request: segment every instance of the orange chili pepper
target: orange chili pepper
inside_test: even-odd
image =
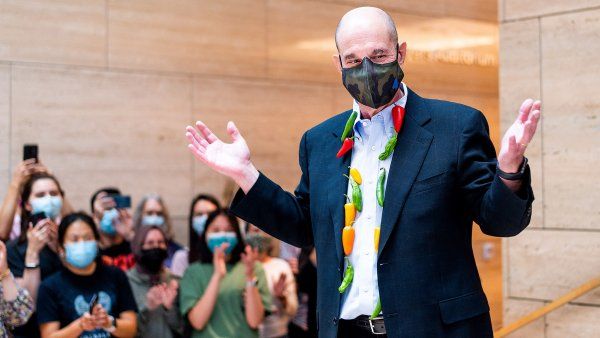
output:
[[[345,255],[347,256],[351,254],[353,247],[355,235],[355,231],[353,227],[351,226],[346,226],[343,228],[342,241],[343,247]]]
[[[356,211],[355,207],[353,203],[347,203],[344,205],[345,213],[345,226],[350,226],[354,223],[356,212]]]
[[[375,252],[378,252],[379,245],[380,233],[380,227],[376,227],[374,230],[374,244]]]

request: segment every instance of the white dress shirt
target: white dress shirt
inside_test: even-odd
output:
[[[379,160],[379,156],[383,151],[388,141],[395,133],[391,111],[394,106],[406,107],[407,93],[406,85],[402,83],[403,96],[393,104],[387,107],[370,119],[362,119],[358,103],[354,101],[353,109],[359,113],[354,126],[355,141],[352,152],[351,167],[358,169],[362,178],[361,188],[363,205],[362,213],[357,211],[354,225],[355,235],[353,250],[348,257],[354,269],[354,277],[352,283],[343,295],[340,319],[353,319],[361,315],[370,315],[375,307],[379,296],[377,270],[377,253],[374,248],[374,229],[380,226],[383,208],[377,203],[376,192],[377,182],[380,168],[386,168],[386,184],[392,157],[392,154],[384,161]],[[349,183],[347,195],[352,197],[352,189]]]

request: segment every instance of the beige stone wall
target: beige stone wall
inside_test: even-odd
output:
[[[358,5],[371,4],[387,9],[397,22],[400,38],[407,41],[409,54],[405,70],[407,84],[424,96],[456,101],[476,107],[484,112],[489,120],[493,139],[498,137],[497,1],[465,0],[411,0],[407,1],[311,0],[6,0],[0,2],[0,198],[4,196],[12,168],[22,157],[22,143],[39,142],[41,159],[58,175],[74,207],[88,210],[88,200],[93,190],[106,185],[117,185],[137,201],[144,193],[157,192],[163,195],[175,219],[177,237],[185,242],[187,238],[185,223],[191,197],[198,192],[209,192],[221,197],[227,182],[193,161],[186,148],[183,127],[197,119],[204,119],[223,137],[227,120],[235,120],[250,143],[257,166],[286,189],[293,189],[298,180],[297,150],[300,137],[306,129],[332,115],[351,107],[351,101],[331,63],[331,56],[334,52],[333,34],[338,21],[345,12]],[[495,326],[500,323],[502,305],[500,242],[475,231],[474,245],[484,284],[490,299]],[[481,253],[487,242],[496,246],[492,260],[482,260]]]
[[[600,1],[535,0],[531,1],[504,0],[499,2],[500,22],[500,101],[502,130],[506,129],[514,117],[520,101],[528,97],[542,98],[543,104],[543,117],[538,133],[527,154],[530,160],[536,197],[532,224],[520,236],[504,241],[505,324],[541,306],[594,277],[600,272],[600,186],[598,182],[600,159],[600,97],[598,93],[600,82],[598,56],[600,52]],[[554,313],[548,315],[512,337],[595,337],[600,331],[600,290],[596,290]]]

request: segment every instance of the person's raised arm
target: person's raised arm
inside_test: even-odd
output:
[[[187,314],[188,319],[192,327],[196,330],[203,330],[210,319],[216,303],[218,295],[220,284],[226,273],[225,255],[224,250],[228,244],[224,243],[221,247],[215,249],[213,256],[213,261],[214,269],[213,274],[206,289],[201,297]]]
[[[189,142],[188,148],[198,160],[214,170],[233,179],[241,188],[233,199],[230,209],[235,215],[257,226],[273,236],[298,247],[313,245],[312,227],[310,213],[307,132],[305,133],[300,143],[299,159],[302,174],[300,182],[293,194],[285,191],[278,185],[270,180],[264,175],[260,174],[250,160],[250,152],[246,142],[233,122],[229,122],[227,129],[233,141],[232,143],[224,143],[215,136],[204,123],[198,121],[195,128],[188,125],[186,135]]]
[[[198,160],[204,163],[214,170],[234,180],[246,194],[250,190],[259,177],[259,172],[254,166],[250,159],[250,152],[246,142],[233,122],[230,121],[227,125],[227,131],[232,140],[232,143],[225,143],[218,138],[203,122],[198,121],[195,128],[191,126],[186,127],[186,136],[189,142],[188,148]]]
[[[36,163],[36,159],[29,159],[22,162],[14,169],[13,176],[0,209],[0,240],[4,241],[8,240],[12,229],[14,218],[18,204],[20,191],[23,185],[33,173],[46,172],[49,170],[41,163]]]
[[[252,249],[248,244],[245,248],[245,252],[241,254],[241,259],[245,266],[246,284],[244,296],[244,300],[245,316],[247,324],[253,329],[257,329],[263,320],[265,311],[261,296],[256,283],[255,266],[258,254],[257,249]]]
[[[50,240],[50,236],[49,234],[52,220],[44,219],[39,222],[33,227],[30,226],[27,233],[27,238],[28,244],[25,257],[25,266],[36,266],[33,268],[26,268],[24,269],[22,278],[17,279],[19,285],[28,290],[34,302],[37,300],[38,289],[41,282],[40,253]]]

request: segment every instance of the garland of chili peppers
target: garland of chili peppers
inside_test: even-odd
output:
[[[362,193],[360,187],[362,183],[362,178],[359,171],[355,168],[350,167],[349,175],[344,175],[349,179],[352,190],[351,197],[346,196],[347,201],[344,206],[345,218],[345,222],[342,234],[342,242],[346,263],[346,267],[342,282],[338,289],[339,293],[344,293],[353,281],[354,273],[354,269],[350,262],[348,257],[351,253],[354,245],[355,231],[353,226],[356,216],[356,212],[362,212]],[[383,161],[391,155],[395,147],[398,135],[403,124],[405,113],[404,107],[396,106],[392,110],[392,116],[395,133],[387,142],[383,152],[379,156],[379,160]],[[358,115],[358,111],[353,111],[347,121],[341,137],[342,145],[336,156],[340,158],[346,154],[353,148],[354,142],[354,136],[350,137],[350,133],[353,128],[354,123]],[[386,176],[386,172],[385,168],[380,168],[376,190],[376,196],[378,204],[383,208]],[[374,232],[374,249],[377,254],[379,246],[380,227],[375,227]],[[370,317],[372,319],[378,316],[381,311],[381,301],[379,297],[375,308]]]

